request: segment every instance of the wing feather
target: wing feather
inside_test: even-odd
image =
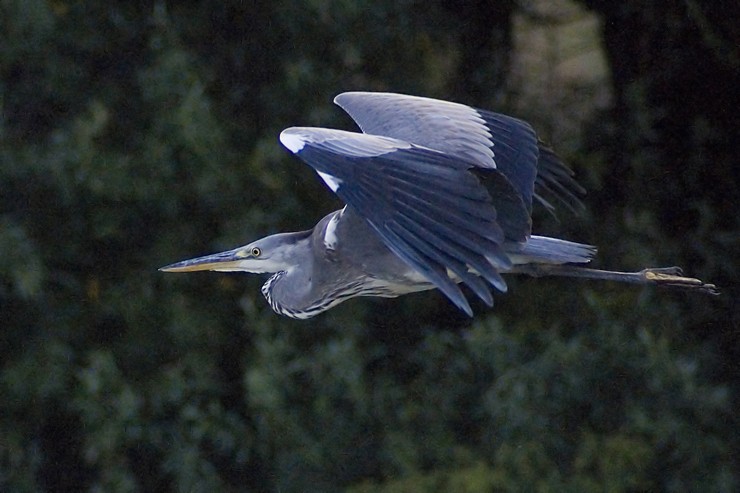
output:
[[[576,195],[585,193],[572,177],[573,173],[551,150],[542,144],[529,124],[513,117],[456,103],[421,97],[390,93],[364,92],[346,92],[337,96],[334,101],[352,117],[364,133],[389,137],[437,150],[472,163],[481,168],[496,168],[502,172],[521,196],[523,204],[530,214],[533,199],[551,210],[552,206],[535,188],[554,197],[574,211],[582,207]],[[528,225],[511,223],[517,228],[511,231],[511,237],[519,237]]]
[[[292,128],[284,131],[280,140],[292,142],[298,156],[336,186],[335,193],[354,209],[380,237],[384,244],[400,258],[426,277],[458,306],[468,313],[470,309],[455,281],[447,274],[448,270],[471,288],[476,295],[489,305],[493,301],[487,283],[503,291],[507,286],[498,271],[512,267],[509,258],[503,251],[504,234],[496,220],[496,210],[488,192],[471,170],[474,166],[468,162],[455,159],[443,153],[384,137],[316,128]]]
[[[447,274],[446,270],[441,264],[431,261],[402,238],[393,230],[388,230],[384,234],[380,235],[390,250],[407,263],[415,268],[439,289],[459,308],[472,317],[473,313],[471,308],[467,300],[455,282],[452,281]]]

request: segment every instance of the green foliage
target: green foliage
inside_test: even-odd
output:
[[[352,300],[311,321],[299,322],[276,317],[260,297],[257,278],[227,274],[165,275],[155,269],[171,261],[235,246],[272,231],[307,228],[338,204],[314,176],[279,147],[276,133],[292,124],[349,125],[330,97],[346,89],[392,90],[478,102],[502,99],[503,86],[483,83],[486,73],[504,77],[500,63],[508,57],[511,4],[462,11],[450,3],[337,1],[93,3],[36,0],[0,2],[0,368],[0,491],[464,491],[730,491],[737,487],[736,392],[730,302],[627,287],[591,286],[559,280],[514,280],[492,313],[477,306],[478,319],[466,320],[433,292],[391,300]],[[636,123],[627,141],[634,155],[633,170],[615,181],[602,151],[572,156],[572,162],[592,167],[587,179],[597,191],[591,217],[558,228],[575,230],[599,244],[610,266],[688,259],[706,279],[736,280],[737,216],[729,220],[718,199],[693,188],[689,208],[697,219],[685,241],[662,228],[671,206],[664,196],[656,207],[644,206],[655,179],[661,114],[650,114],[651,85],[637,81],[624,91]],[[713,148],[730,130],[697,117],[692,141],[724,163],[734,158]],[[492,25],[501,45],[471,36],[470,25]],[[704,175],[699,152],[679,179],[688,183]],[[640,190],[640,196],[606,205],[604,191]]]
[[[0,249],[8,254],[2,256],[0,270],[5,274],[6,280],[0,288],[6,296],[15,296],[23,300],[31,299],[39,294],[44,280],[44,272],[42,263],[32,241],[21,226],[15,223],[10,217],[0,218]]]

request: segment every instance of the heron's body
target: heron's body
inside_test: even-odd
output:
[[[352,211],[345,208],[325,216],[312,230],[294,234],[297,242],[304,243],[305,247],[299,246],[298,250],[306,253],[299,259],[295,259],[300,268],[289,268],[273,275],[262,288],[262,292],[270,305],[276,312],[294,318],[308,318],[324,311],[347,299],[358,296],[394,297],[411,292],[435,288],[430,283],[388,250],[373,231],[359,220]],[[373,252],[367,255],[355,255],[359,251]]]
[[[713,286],[679,276],[675,269],[654,269],[635,274],[597,271],[575,265],[589,262],[596,251],[592,246],[531,234],[531,208],[534,200],[552,209],[543,192],[574,208],[581,206],[575,194],[583,192],[561,160],[539,140],[530,125],[518,119],[454,103],[396,93],[343,93],[334,100],[357,121],[363,133],[320,128],[294,127],[281,132],[281,143],[315,169],[322,179],[348,205],[324,217],[311,231],[273,235],[228,252],[187,260],[161,269],[168,271],[216,270],[273,273],[261,290],[275,312],[295,318],[309,318],[355,296],[391,297],[436,288],[470,316],[472,311],[458,284],[464,284],[489,306],[493,304],[490,287],[506,292],[506,284],[500,274],[565,275],[637,282],[653,282],[713,290]]]

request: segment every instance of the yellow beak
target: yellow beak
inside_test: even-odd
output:
[[[168,272],[217,271],[223,272],[240,271],[244,271],[242,264],[246,256],[243,249],[239,248],[234,250],[213,254],[182,261],[168,265],[159,269],[159,271]]]

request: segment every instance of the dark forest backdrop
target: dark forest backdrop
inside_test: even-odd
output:
[[[537,100],[520,98],[534,73],[513,75],[517,62],[515,18],[546,27],[565,21],[557,10],[539,11],[540,2],[367,1],[165,2],[113,2],[6,0],[0,8],[0,491],[421,491],[730,491],[738,489],[739,292],[738,145],[740,138],[740,3],[732,1],[576,1],[598,17],[599,40],[608,61],[608,104],[595,110],[578,85],[552,87]],[[354,299],[306,323],[277,317],[260,297],[258,276],[218,274],[164,275],[156,269],[175,260],[231,248],[271,232],[306,229],[339,204],[312,172],[277,144],[279,130],[295,124],[353,127],[330,99],[343,90],[386,90],[443,98],[509,113],[531,120],[551,139],[574,120],[552,111],[555,92],[572,114],[588,115],[569,144],[553,141],[589,190],[584,216],[538,214],[536,230],[601,246],[597,266],[631,269],[674,264],[722,288],[722,297],[557,279],[513,279],[493,310],[476,304],[476,319],[467,319],[435,291],[392,300]]]

